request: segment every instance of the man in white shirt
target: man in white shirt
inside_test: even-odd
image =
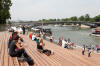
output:
[[[36,37],[35,32],[32,36],[32,40],[35,40]]]
[[[65,41],[63,37],[62,38],[62,47],[65,48],[65,46],[68,42]]]

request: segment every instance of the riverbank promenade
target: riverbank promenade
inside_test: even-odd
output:
[[[44,40],[45,44],[45,48],[44,46],[45,49],[49,49],[53,51],[54,51],[54,55],[48,56],[47,56],[44,54],[39,53],[36,48],[36,44],[34,40],[33,42],[32,40],[27,37],[29,36],[24,35],[26,36],[20,35],[22,36],[24,40],[23,44],[27,44],[27,47],[25,49],[27,52],[32,58],[33,60],[34,58],[35,65],[33,66],[100,66],[100,54],[93,53],[92,51],[91,56],[92,57],[88,57],[88,55],[87,50],[84,56],[81,54],[81,50],[80,48],[76,48],[72,50],[64,48],[61,47],[55,44],[51,43],[48,41]],[[13,57],[13,58],[9,56],[8,51],[9,51],[8,48],[8,40],[10,33],[6,31],[2,32],[0,32],[0,66],[30,66],[26,63],[28,62],[22,62],[18,61],[16,57]]]

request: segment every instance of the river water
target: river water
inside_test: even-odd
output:
[[[54,38],[57,43],[59,39],[59,38],[63,36],[66,40],[67,39],[70,38],[73,43],[74,41],[75,45],[83,46],[81,45],[86,44],[88,45],[90,44],[94,45],[98,45],[96,44],[100,45],[100,37],[91,36],[88,34],[92,33],[92,29],[84,29],[77,27],[68,26],[64,27],[56,27],[52,25],[48,25],[50,26],[44,26],[44,28],[51,28],[53,35]]]

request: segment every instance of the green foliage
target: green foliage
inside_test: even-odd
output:
[[[0,24],[5,24],[7,19],[11,19],[9,9],[10,11],[10,6],[12,5],[11,0],[0,0]]]
[[[70,18],[72,22],[73,21],[77,21],[77,17],[75,16]]]
[[[67,18],[63,19],[60,20],[62,21],[69,21],[69,19]]]
[[[56,21],[56,19],[50,19],[47,21]]]
[[[61,21],[61,19],[56,19],[56,21]]]
[[[90,18],[90,22],[95,22],[94,18]]]
[[[94,18],[95,23],[96,22],[100,22],[100,15],[96,16]]]
[[[88,14],[86,14],[79,17],[79,18],[75,16],[68,18],[56,19],[43,19],[38,21],[42,21],[45,22],[58,21],[84,21],[88,22],[86,21],[95,22],[100,22],[100,15],[93,17],[95,18],[90,18],[90,15]]]
[[[84,16],[81,16],[77,19],[80,21],[84,21],[85,20]]]
[[[85,21],[89,21],[90,19],[90,18],[89,14],[86,14],[85,17]]]

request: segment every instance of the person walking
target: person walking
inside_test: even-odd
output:
[[[84,44],[82,50],[82,55],[84,55],[85,49],[86,46]]]

